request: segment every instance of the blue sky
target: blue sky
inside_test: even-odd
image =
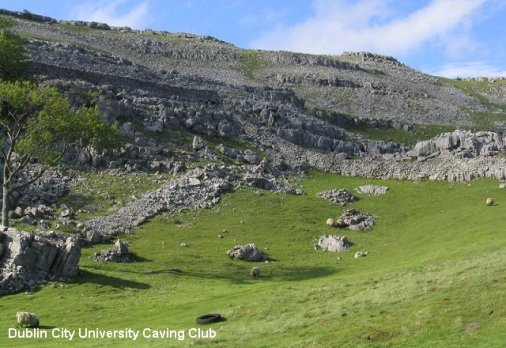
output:
[[[25,10],[61,19],[78,19],[99,21],[119,26],[124,25],[139,29],[147,28],[170,31],[210,35],[244,48],[256,48],[326,54],[339,54],[346,51],[366,51],[393,56],[409,66],[430,74],[452,77],[477,76],[506,76],[506,1],[500,0],[262,0],[70,0],[0,0],[0,7],[12,10]]]

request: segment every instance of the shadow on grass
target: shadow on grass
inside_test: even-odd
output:
[[[129,264],[130,263],[138,263],[153,262],[153,260],[152,259],[148,259],[144,257],[140,256],[137,254],[133,252],[130,253],[131,257]]]
[[[48,330],[56,328],[56,326],[46,325],[40,325],[39,324],[38,329]]]
[[[85,270],[81,269],[79,276],[72,281],[72,283],[77,284],[83,284],[92,283],[115,288],[126,288],[145,289],[149,289],[151,286],[148,284],[143,283],[125,279],[115,277],[102,274],[95,273]]]
[[[227,280],[236,284],[245,284],[255,282],[259,280],[280,281],[299,281],[329,276],[336,273],[336,269],[328,267],[286,267],[270,269],[263,272],[261,264],[255,263],[242,263],[234,269],[226,269],[222,271],[214,271],[182,270],[175,268],[165,269],[154,271],[145,272],[144,274],[171,274],[182,277],[199,278],[213,280]],[[252,279],[249,272],[250,268],[257,266],[261,269],[260,278]]]
[[[260,278],[287,281],[300,281],[330,276],[336,273],[338,271],[334,268],[329,267],[311,266],[306,267],[284,267],[277,270],[273,270],[263,276],[261,273]]]

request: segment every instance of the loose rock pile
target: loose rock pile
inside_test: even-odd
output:
[[[337,227],[345,227],[351,230],[366,230],[371,228],[374,224],[375,220],[373,216],[369,214],[363,213],[355,209],[351,209],[345,211],[336,222]]]
[[[351,192],[345,189],[333,189],[328,191],[324,191],[317,193],[317,197],[322,199],[329,200],[331,203],[343,206],[350,204],[358,200]]]
[[[119,233],[129,233],[150,218],[161,212],[175,212],[181,209],[189,209],[193,210],[212,207],[219,202],[221,196],[224,192],[244,186],[272,190],[276,192],[296,193],[285,180],[268,173],[256,173],[254,167],[230,167],[210,165],[203,169],[198,168],[177,179],[171,181],[161,188],[145,195],[127,206],[120,209],[116,215],[98,217],[88,221],[83,224],[87,240],[93,243],[109,240]]]

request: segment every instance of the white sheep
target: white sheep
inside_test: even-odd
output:
[[[357,251],[354,256],[355,260],[356,259],[367,256],[368,252],[366,251]]]
[[[326,221],[326,225],[333,227],[335,226],[335,220],[332,218],[328,218]]]
[[[490,197],[486,199],[486,205],[488,206],[492,206],[494,205],[494,201],[493,198]]]
[[[38,319],[36,314],[27,312],[17,312],[16,315],[17,322],[18,326],[27,327],[34,327],[34,328],[39,326],[39,319]]]
[[[260,275],[260,268],[258,267],[253,267],[250,272],[251,277],[254,278],[258,278]]]

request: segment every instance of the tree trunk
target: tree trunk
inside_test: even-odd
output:
[[[9,227],[9,190],[10,192],[9,182],[7,182],[7,176],[5,172],[5,168],[6,164],[4,162],[4,172],[2,184],[2,226],[5,228]]]
[[[8,214],[9,209],[8,205],[9,199],[9,184],[4,181],[2,185],[2,220],[1,227],[2,225],[4,229],[5,228],[9,227],[9,223]]]

